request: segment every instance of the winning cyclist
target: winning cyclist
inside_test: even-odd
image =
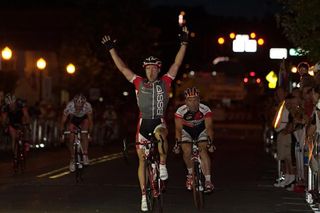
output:
[[[136,142],[143,143],[150,141],[151,136],[148,134],[153,132],[157,140],[163,139],[164,150],[163,150],[160,142],[158,148],[160,156],[160,178],[164,180],[168,179],[168,174],[166,166],[167,150],[168,150],[167,137],[168,133],[164,119],[165,112],[169,99],[169,92],[172,82],[177,74],[178,70],[182,63],[186,51],[188,40],[188,31],[185,26],[182,30],[180,48],[175,58],[175,60],[166,74],[159,78],[158,77],[162,63],[158,58],[151,56],[147,58],[143,61],[143,66],[147,78],[144,78],[134,73],[122,60],[117,53],[114,41],[110,39],[110,36],[104,36],[102,42],[106,47],[119,71],[125,76],[127,80],[134,84],[138,104],[140,112],[136,136]],[[144,152],[139,145],[136,148],[139,159],[138,177],[142,194],[141,209],[143,211],[148,211],[145,192],[144,163]]]
[[[61,122],[61,129],[65,129],[64,127],[67,121],[68,122],[67,129],[70,131],[74,131],[78,127],[85,131],[91,132],[93,126],[92,111],[92,107],[90,103],[86,101],[86,97],[81,94],[79,94],[74,97],[72,101],[69,102],[64,110]],[[83,133],[81,136],[81,143],[83,151],[83,165],[89,165],[88,150],[88,134]],[[73,146],[74,136],[72,133],[69,138],[69,142],[68,147],[70,151],[71,157],[69,168],[71,172],[75,172],[74,157],[74,151]]]
[[[4,99],[4,104],[2,107],[2,111],[1,115],[2,119],[2,124],[8,128],[9,133],[12,140],[12,149],[15,162],[17,159],[16,144],[17,136],[18,136],[17,132],[18,130],[22,130],[21,127],[30,123],[30,117],[28,111],[28,109],[25,104],[21,99],[17,99],[14,95],[10,94],[6,94],[5,98]]]
[[[211,160],[207,150],[208,148],[210,152],[213,152],[215,148],[210,139],[214,138],[213,137],[212,113],[209,107],[201,103],[200,104],[199,91],[194,87],[185,90],[185,104],[177,109],[175,115],[176,137],[177,141],[186,142],[190,142],[194,139],[200,141],[206,141],[208,142],[199,143],[200,150],[200,154],[203,172],[205,177],[205,192],[210,192],[215,188],[211,181]],[[182,143],[181,146],[183,153],[183,158],[185,162],[188,172],[186,183],[187,190],[192,190],[192,177],[193,171],[191,157],[191,145],[186,143]],[[178,151],[180,147],[174,146],[174,151]]]

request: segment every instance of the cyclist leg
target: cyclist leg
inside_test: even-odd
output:
[[[17,130],[13,127],[10,125],[9,126],[9,134],[11,138],[12,146],[12,150],[13,156],[16,160],[17,156],[17,152],[16,148],[17,144],[16,145],[17,141],[16,143],[17,139]]]
[[[208,143],[204,143],[204,142],[199,144],[200,149],[200,153],[199,153],[202,160],[201,163],[202,164],[201,166],[203,173],[205,177],[205,191],[206,193],[211,192],[214,188],[214,186],[211,179],[211,159],[208,153],[207,146]]]
[[[70,158],[69,169],[72,173],[73,172],[75,171],[74,157],[75,159],[74,154],[74,146],[73,144],[75,135],[73,134],[69,134],[68,142],[67,146],[69,150],[70,154]],[[73,123],[69,123],[67,127],[68,130],[71,131],[75,131],[76,127]]]
[[[162,123],[156,126],[154,130],[154,134],[156,138],[159,142],[160,139],[161,143],[158,143],[158,149],[160,157],[160,163],[159,167],[160,173],[160,179],[163,180],[167,180],[168,178],[168,172],[166,167],[166,163],[168,148],[168,144],[167,139],[168,131],[165,125],[163,120],[161,120]]]
[[[81,145],[83,150],[84,160],[83,158],[84,164],[85,165],[89,165],[88,150],[88,133],[84,133],[82,134],[81,135]],[[87,118],[83,120],[80,125],[81,129],[85,131],[88,131],[89,126],[89,122],[88,118]]]
[[[184,142],[190,142],[190,144],[186,143],[182,143],[181,146],[181,147],[183,154],[183,159],[185,163],[187,170],[186,183],[186,187],[188,190],[192,190],[193,176],[193,164],[191,159],[192,147],[191,143],[192,139],[192,137],[184,130],[182,130],[181,141]]]
[[[141,203],[141,210],[144,211],[148,211],[148,207],[146,198],[145,175],[145,155],[144,151],[140,145],[136,145],[136,150],[139,160],[138,172],[138,176],[141,192],[142,196]],[[139,131],[139,126],[137,132],[136,136],[136,140],[139,144],[147,140],[141,135]]]

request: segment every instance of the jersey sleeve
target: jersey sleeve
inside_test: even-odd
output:
[[[175,115],[174,113],[175,118],[181,118],[182,119],[184,115],[183,110],[184,112],[185,105],[180,107],[179,107],[175,113]]]
[[[130,82],[134,84],[136,90],[140,89],[139,88],[140,83],[144,80],[143,79],[142,77],[138,75],[134,75],[133,79],[130,81]]]
[[[164,81],[166,88],[167,91],[169,91],[171,87],[172,82],[174,79],[174,77],[173,77],[167,73],[168,74],[163,75],[161,78],[162,81]]]
[[[67,116],[71,113],[72,108],[72,104],[73,103],[69,102],[63,112],[64,115]]]
[[[87,115],[87,113],[91,114],[93,110],[92,109],[92,105],[88,102],[86,102],[85,107],[85,111]]]
[[[207,106],[203,104],[200,105],[201,109],[201,110],[205,118],[209,118],[212,117],[213,114],[210,108]]]

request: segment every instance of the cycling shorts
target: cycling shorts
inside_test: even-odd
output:
[[[141,143],[151,142],[150,141],[152,137],[154,137],[153,135],[159,127],[160,128],[166,128],[165,120],[163,118],[153,119],[144,119],[140,118],[138,122],[136,137],[136,142]],[[142,147],[139,145],[136,146],[137,150],[138,149]]]

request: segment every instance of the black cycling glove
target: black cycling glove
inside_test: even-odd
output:
[[[108,51],[109,51],[114,48],[115,48],[116,44],[115,45],[116,41],[115,40],[111,40],[110,36],[109,35],[105,35],[102,39],[101,42],[106,48]]]
[[[182,45],[188,44],[189,40],[189,32],[186,26],[185,25],[182,29],[182,31],[179,35],[180,43]]]

